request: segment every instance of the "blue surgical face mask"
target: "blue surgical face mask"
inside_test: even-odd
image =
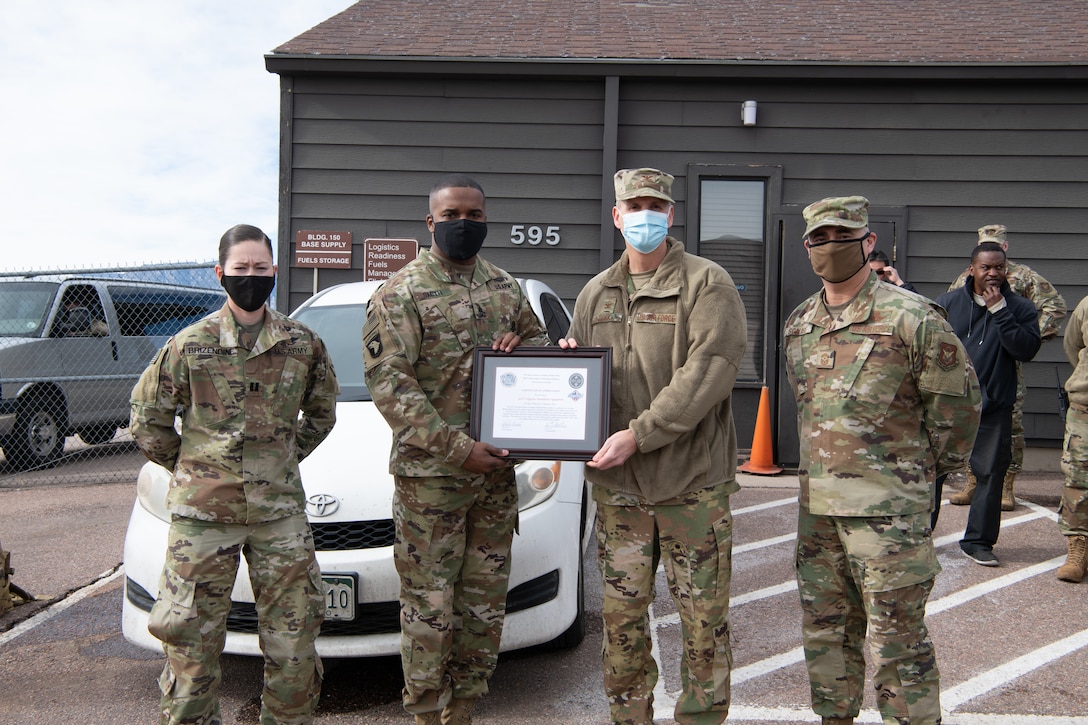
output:
[[[642,210],[622,215],[623,223],[623,235],[632,248],[643,254],[649,254],[659,247],[666,237],[668,230],[668,214],[650,210]]]

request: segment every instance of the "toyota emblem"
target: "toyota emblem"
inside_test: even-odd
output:
[[[327,494],[315,494],[308,497],[306,507],[307,513],[314,517],[323,517],[331,515],[339,509],[340,501],[337,497]]]

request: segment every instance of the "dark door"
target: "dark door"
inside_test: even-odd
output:
[[[782,331],[785,320],[795,308],[811,295],[821,289],[821,281],[813,272],[803,245],[804,222],[799,210],[778,215],[775,226],[780,235],[779,241],[781,252],[776,348],[774,358],[777,363],[777,384],[772,390],[777,393],[777,400],[771,400],[773,434],[776,445],[776,461],[781,466],[794,467],[798,464],[799,446],[797,423],[797,406],[786,376],[782,344]],[[903,278],[907,279],[905,238],[905,210],[900,208],[874,208],[870,213],[870,230],[877,235],[877,248],[885,252]]]

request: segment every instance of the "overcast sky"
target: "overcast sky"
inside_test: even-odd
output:
[[[279,77],[264,70],[264,54],[354,3],[347,0],[0,0],[0,228],[0,271],[113,265],[214,259],[221,232],[238,222],[256,224],[277,241]]]

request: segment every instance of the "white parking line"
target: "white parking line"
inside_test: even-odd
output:
[[[935,614],[969,602],[987,595],[993,592],[1055,569],[1064,561],[1064,557],[1057,557],[1049,561],[1026,568],[968,588],[933,601],[927,607],[927,615]],[[805,660],[802,647],[791,650],[734,670],[732,676],[732,683],[738,684]]]
[[[1004,588],[1056,569],[1064,562],[1064,555],[1053,559],[1017,570],[991,580],[985,581],[950,594],[929,603],[926,609],[927,616],[939,613],[981,597]]]
[[[1029,502],[1023,501],[1019,501],[1032,511],[1031,512],[1001,520],[1001,529],[1004,529],[1041,518],[1050,518],[1057,521],[1057,514],[1045,508]],[[939,548],[954,543],[958,543],[962,537],[962,533],[945,535],[934,539],[934,545]]]
[[[88,585],[79,589],[58,603],[49,606],[0,635],[0,646],[16,638],[43,624],[81,601],[95,594],[100,589],[106,586],[118,578],[123,574],[123,567],[118,567],[115,571],[103,573],[100,578]]]
[[[1088,629],[1077,634],[1018,658],[942,693],[942,708],[950,713],[964,703],[1070,653],[1088,646]],[[1056,557],[931,601],[927,607],[927,614],[939,613],[1055,569],[1063,563],[1065,557]],[[1048,716],[964,713],[956,715],[956,725],[1083,725],[1085,719]],[[778,722],[818,722],[818,718],[808,708],[735,706],[730,709],[730,719]],[[734,670],[730,678],[735,685],[804,661],[803,647],[798,647]],[[731,598],[731,608],[796,590],[796,581],[788,581]],[[1043,518],[1057,519],[1056,513],[1044,507],[1018,499],[1031,512],[1002,521],[1002,529]],[[679,617],[675,613],[657,619],[650,608],[652,650],[659,669],[663,671],[658,640],[658,628],[679,625]],[[677,694],[666,691],[663,675],[655,688],[655,710],[669,713],[675,705]],[[734,547],[733,554],[757,550],[795,539],[795,533]],[[735,515],[784,505],[797,501],[791,498],[736,510]],[[861,712],[857,723],[882,723],[881,717],[876,710]],[[959,542],[963,534],[952,534],[934,540],[936,548]]]
[[[744,553],[772,546],[794,540],[796,539],[796,532],[776,537],[762,540],[738,546],[734,546],[732,550],[733,555]]]
[[[740,706],[730,706],[728,722],[733,722],[750,720],[764,722],[799,723],[820,723],[820,717],[816,715],[808,708]],[[1084,725],[1084,718],[1060,716],[987,714],[966,713],[955,715],[954,725]],[[880,725],[883,721],[878,712],[872,709],[866,709],[855,719],[855,723]],[[946,718],[945,722],[949,725],[954,724]],[[667,719],[661,722],[672,722]]]
[[[1088,646],[1088,628],[1049,645],[1037,649],[981,674],[943,692],[941,697],[943,709],[951,713],[964,703],[987,693],[1069,654]]]
[[[789,580],[780,584],[753,591],[731,598],[731,608],[796,590],[796,580]],[[1057,514],[1045,508],[1029,502],[1019,501],[1033,511],[1004,520],[1000,526],[1005,529],[1045,517],[1057,520]],[[797,534],[793,533],[734,547],[733,554],[735,555],[773,546],[796,539]],[[934,539],[934,547],[939,548],[956,543],[962,538],[962,534],[951,534]],[[674,615],[667,615],[659,620],[665,626],[678,623],[678,617]]]
[[[732,511],[734,517],[741,515],[783,506],[797,503],[798,499],[796,495],[788,498],[774,500],[737,509]]]

